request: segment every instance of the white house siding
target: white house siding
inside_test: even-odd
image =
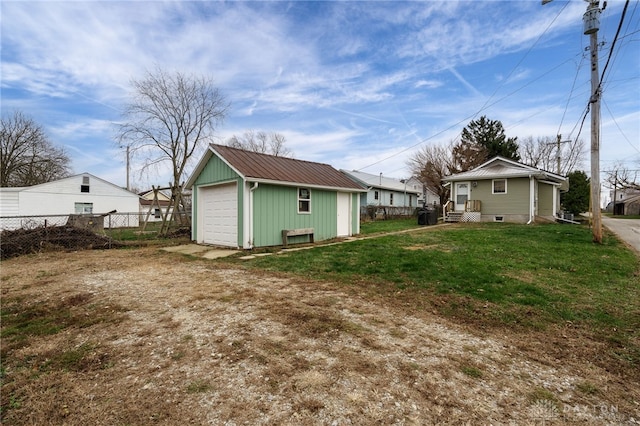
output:
[[[101,214],[115,210],[119,213],[137,213],[139,209],[139,199],[138,195],[89,174],[82,174],[39,185],[18,189],[17,210],[15,206],[15,195],[5,198],[6,194],[11,194],[13,188],[5,188],[0,190],[2,202],[2,219],[0,226],[3,229],[17,228],[21,225],[14,220],[6,219],[6,216],[46,216],[67,215],[76,213],[76,202],[91,205],[93,214]],[[137,214],[127,221],[127,226],[138,226],[138,216]],[[89,178],[89,192],[81,192],[84,178]],[[7,207],[7,213],[11,210],[12,214],[5,214],[5,203]]]
[[[20,191],[13,188],[0,188],[0,216],[16,216],[20,215],[20,211],[19,200]]]

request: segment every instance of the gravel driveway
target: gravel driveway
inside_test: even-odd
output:
[[[505,330],[472,330],[427,311],[410,310],[391,300],[327,283],[222,267],[217,262],[146,249],[35,255],[4,261],[1,268],[3,310],[19,302],[24,309],[68,310],[75,319],[100,314],[103,319],[89,326],[68,328],[57,334],[30,339],[28,345],[10,351],[3,360],[3,409],[3,424],[110,425],[114,424],[309,425],[555,424],[640,424],[639,387],[617,374],[583,360],[582,351],[598,351],[598,345],[570,327],[522,334]],[[61,359],[59,354],[76,354],[83,348],[84,357],[71,367],[52,371],[51,360]]]

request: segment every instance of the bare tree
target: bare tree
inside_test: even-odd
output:
[[[487,149],[482,145],[462,140],[451,146],[451,153],[452,157],[449,169],[449,173],[459,173],[468,171],[480,165],[486,161],[488,157]]]
[[[144,78],[132,81],[134,94],[124,110],[124,124],[120,125],[119,138],[121,145],[131,146],[131,151],[143,157],[143,170],[169,162],[172,168],[173,187],[172,192],[177,191],[183,179],[185,168],[194,153],[208,140],[212,137],[217,125],[223,121],[227,113],[229,105],[222,94],[214,85],[212,79],[203,76],[189,75],[178,72],[169,73],[157,67],[154,72],[147,72]]]
[[[281,134],[273,132],[271,133],[267,133],[263,131],[254,132],[252,129],[244,132],[240,137],[234,135],[226,141],[228,146],[254,152],[269,154],[276,156],[289,157],[293,154],[285,145],[286,141],[285,137]]]
[[[452,147],[451,144],[447,146],[439,145],[426,145],[417,151],[407,160],[407,164],[413,176],[417,177],[425,187],[436,193],[439,197],[441,206],[446,202],[448,195],[448,188],[443,186],[442,179],[449,174],[452,166]]]
[[[55,146],[48,139],[43,128],[32,119],[19,111],[14,111],[13,115],[3,116],[1,120],[0,139],[0,187],[30,186],[52,181],[69,175],[69,167],[70,159],[63,149]]]
[[[523,163],[538,168],[549,171],[558,172],[557,160],[558,154],[558,147],[557,138],[553,137],[539,137],[535,139],[531,136],[521,139],[519,145],[519,153]],[[565,175],[579,168],[583,164],[585,144],[583,140],[576,140],[574,141],[562,141],[560,145],[560,169],[559,174]]]
[[[640,184],[638,181],[638,171],[634,170],[631,170],[619,161],[614,164],[610,169],[604,172],[606,177],[603,182],[604,185],[612,189],[617,190],[633,189],[635,190],[640,189]]]

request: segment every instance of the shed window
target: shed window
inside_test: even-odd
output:
[[[310,213],[310,190],[306,188],[298,188],[298,213]]]
[[[93,211],[93,203],[86,203],[76,202],[75,205],[75,213],[78,214],[91,214]]]
[[[493,191],[492,189],[493,194],[506,194],[507,192],[507,184],[506,179],[496,179],[494,180],[493,181]]]

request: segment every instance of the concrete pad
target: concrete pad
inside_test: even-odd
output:
[[[226,257],[237,253],[240,251],[234,250],[215,249],[217,250],[210,250],[205,252],[202,256],[203,258],[210,259],[214,259]]]
[[[194,244],[188,244],[186,245],[173,246],[162,248],[162,250],[169,252],[173,252],[185,254],[194,254],[201,253],[212,249],[210,247]]]
[[[164,251],[183,254],[199,256],[208,259],[215,259],[229,256],[237,253],[240,251],[228,249],[213,248],[209,246],[194,244],[188,244],[186,245],[174,246],[162,248]]]

